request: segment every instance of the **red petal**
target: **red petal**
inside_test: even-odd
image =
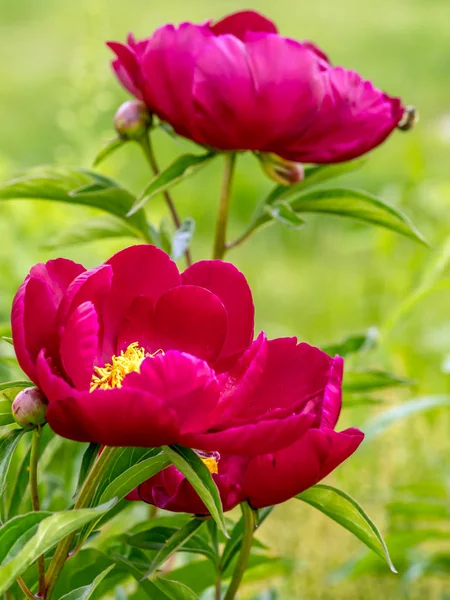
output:
[[[220,299],[208,290],[196,286],[184,285],[168,291],[158,301],[155,311],[155,325],[154,351],[161,347],[164,351],[174,349],[189,353],[206,361],[212,361],[216,359],[222,349],[226,335],[227,323],[227,317],[225,309]]]
[[[183,284],[199,286],[209,290],[221,300],[227,312],[228,318],[226,337],[220,356],[222,358],[239,351],[245,350],[252,343],[254,332],[254,306],[251,291],[244,275],[235,268],[232,264],[216,260],[214,261],[200,261],[188,268],[182,275]]]
[[[272,21],[255,11],[248,10],[235,13],[228,16],[210,26],[211,31],[216,35],[232,34],[242,40],[245,40],[245,35],[248,31],[272,33],[277,33],[276,25]]]

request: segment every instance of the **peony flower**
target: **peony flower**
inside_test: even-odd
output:
[[[353,71],[332,65],[325,54],[310,42],[299,42],[279,35],[275,24],[255,11],[246,11],[233,14],[216,23],[168,25],[159,28],[147,39],[137,42],[131,34],[126,44],[108,42],[117,57],[112,64],[119,81],[135,97],[147,104],[150,111],[171,125],[177,133],[205,146],[221,150],[249,150],[274,153],[294,162],[329,163],[349,160],[365,153],[379,145],[403,120],[405,109],[400,99],[390,97]]]
[[[12,313],[13,341],[19,365],[48,399],[47,421],[55,432],[70,439],[113,446],[138,446],[149,447],[178,443],[205,452],[224,452],[247,456],[277,451],[297,441],[318,418],[329,369],[329,359],[318,350],[304,344],[288,353],[276,341],[268,342],[263,332],[253,341],[254,310],[251,292],[245,278],[233,265],[220,261],[205,261],[194,264],[181,275],[176,266],[163,251],[147,244],[124,249],[101,266],[89,270],[67,259],[57,259],[33,267],[14,299]],[[214,463],[207,454],[203,458],[214,470]]]
[[[341,408],[341,392],[343,360],[339,357],[332,359],[322,352],[305,344],[297,345],[295,337],[269,341],[268,368],[259,388],[260,403],[269,404],[279,391],[289,403],[289,393],[285,394],[271,378],[271,373],[281,370],[286,387],[292,390],[311,386],[310,374],[311,364],[322,371],[322,390],[320,408],[316,421],[306,434],[300,436],[296,441],[280,451],[251,457],[224,454],[217,461],[212,475],[218,487],[225,512],[243,501],[248,501],[255,509],[284,502],[319,482],[357,450],[365,435],[355,428],[336,433],[335,428]],[[127,498],[131,500],[141,500],[171,511],[205,514],[207,509],[186,479],[173,465],[144,483]]]

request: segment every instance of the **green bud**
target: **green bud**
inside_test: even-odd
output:
[[[46,420],[46,411],[48,402],[41,390],[36,387],[30,387],[24,389],[17,394],[12,404],[12,414],[17,424],[23,428],[32,428],[44,424]]]
[[[271,153],[260,153],[258,156],[262,167],[266,174],[274,181],[282,185],[288,186],[300,182],[304,177],[304,169],[302,164],[286,160],[275,154]]]
[[[118,109],[114,118],[114,126],[120,138],[124,140],[139,140],[148,130],[151,126],[152,122],[152,116],[145,104],[139,101],[133,100],[123,103]]]

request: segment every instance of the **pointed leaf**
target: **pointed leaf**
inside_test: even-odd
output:
[[[282,224],[290,227],[297,230],[302,228],[305,224],[305,221],[298,216],[291,207],[290,205],[285,202],[276,202],[275,204],[267,205],[265,210],[272,218],[276,220]]]
[[[344,373],[343,390],[349,392],[362,392],[401,386],[410,386],[416,383],[412,380],[397,376],[387,372],[371,369],[373,370],[357,371],[348,371]]]
[[[193,218],[187,217],[183,222],[177,230],[173,236],[171,246],[171,257],[173,260],[177,260],[183,256],[185,252],[189,249],[191,242],[195,229],[195,222]]]
[[[349,336],[339,343],[329,345],[322,347],[323,351],[331,356],[338,355],[342,357],[345,357],[351,354],[357,353],[370,350],[374,348],[377,342],[378,334],[378,330],[374,327],[370,327],[366,332]]]
[[[0,499],[4,491],[6,478],[10,464],[12,456],[21,438],[25,431],[21,429],[15,429],[0,438]],[[2,504],[2,510],[3,508],[3,502]]]
[[[2,400],[0,396],[0,427],[14,423],[14,419],[12,415],[11,408],[11,402],[7,399],[3,399]]]
[[[4,593],[12,584],[38,557],[46,552],[56,545],[61,539],[78,529],[85,524],[111,508],[116,501],[114,500],[106,504],[95,508],[67,511],[56,513],[46,518],[39,523],[36,533],[9,562],[0,566],[0,593]]]
[[[7,562],[9,554],[15,555],[34,534],[40,522],[51,515],[52,513],[44,511],[33,512],[17,516],[11,519],[0,528],[0,564]]]
[[[8,486],[8,491],[9,502],[7,512],[5,508],[5,517],[10,518],[18,514],[23,500],[27,498],[26,492],[29,484],[29,468],[31,444],[29,444],[26,450],[22,460],[17,470],[14,481]]]
[[[11,389],[31,387],[35,386],[34,385],[34,383],[30,381],[26,380],[17,380],[15,381],[9,381],[0,383],[0,391]]]
[[[88,600],[91,598],[97,587],[110,572],[114,568],[115,564],[111,565],[99,574],[90,585],[87,585],[74,590],[67,594],[61,597],[60,600]]]
[[[68,229],[60,232],[55,236],[42,245],[44,249],[55,249],[60,247],[80,244],[102,239],[106,239],[127,237],[142,240],[142,236],[132,227],[125,222],[112,217],[100,217],[79,223]]]
[[[27,199],[49,200],[95,207],[123,219],[147,241],[154,242],[158,239],[156,233],[147,221],[143,211],[138,211],[128,219],[127,214],[136,199],[133,195],[113,180],[93,171],[82,169],[72,169],[60,167],[40,167],[31,170],[27,173],[0,186],[0,200]]]
[[[296,496],[296,498],[313,506],[346,529],[354,535],[381,558],[387,563],[392,572],[397,573],[393,565],[386,545],[380,532],[377,527],[357,502],[350,496],[338,489],[327,485],[319,484]]]
[[[215,157],[215,153],[209,153],[202,155],[185,154],[179,157],[170,165],[153,178],[137,199],[127,214],[131,216],[141,209],[154,195],[164,192],[194,173],[204,166]]]
[[[193,450],[177,445],[163,446],[164,451],[171,462],[186,478],[200,497],[219,527],[227,538],[229,537],[226,527],[221,500],[218,490],[209,470]]]
[[[93,167],[99,166],[106,158],[112,154],[118,149],[122,147],[126,142],[127,140],[122,139],[119,137],[108,142],[98,153],[95,158],[93,162]]]
[[[10,344],[11,345],[13,345],[13,341],[12,337],[6,336],[2,336],[2,340],[3,340]]]
[[[374,438],[380,434],[391,425],[403,420],[410,416],[440,407],[446,407],[450,406],[450,395],[437,395],[433,396],[424,397],[409,401],[394,407],[378,415],[363,426],[363,430],[366,435],[366,440]]]
[[[90,443],[86,449],[83,455],[79,473],[78,478],[76,495],[77,495],[88,474],[96,459],[100,450],[101,446],[100,444]]]

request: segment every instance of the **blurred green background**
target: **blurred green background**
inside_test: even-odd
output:
[[[404,313],[392,329],[385,324],[428,272],[437,256],[446,265],[445,244],[449,233],[450,181],[449,172],[450,142],[450,6],[447,0],[339,0],[242,2],[238,0],[172,0],[165,2],[102,0],[0,0],[0,180],[6,180],[34,165],[52,163],[89,167],[100,146],[113,137],[112,122],[116,107],[128,97],[111,75],[105,39],[123,40],[129,30],[143,38],[161,23],[217,18],[239,9],[254,8],[274,18],[283,34],[300,39],[309,38],[322,47],[335,63],[357,70],[380,87],[420,109],[420,125],[407,135],[397,131],[383,146],[374,152],[361,170],[337,182],[370,191],[405,211],[430,241],[430,250],[390,232],[337,218],[307,216],[308,227],[298,232],[275,225],[256,234],[247,244],[226,256],[245,272],[254,292],[258,328],[264,328],[270,336],[293,335],[317,345],[338,341],[349,334],[377,327],[385,331],[378,349],[352,358],[352,367],[379,367],[416,380],[410,389],[382,394],[383,402],[374,408],[367,404],[344,411],[342,425],[362,426],[379,412],[416,397],[449,393],[450,322],[447,316],[450,295],[444,282]],[[277,510],[259,535],[276,552],[292,560],[290,572],[275,585],[280,600],[393,599],[444,599],[450,583],[450,515],[448,466],[450,421],[447,408],[408,418],[365,444],[354,458],[329,480],[356,497],[386,532],[419,530],[441,532],[417,543],[394,541],[401,575],[393,576],[379,560],[358,569],[351,566],[360,551],[360,544],[319,513],[294,500]],[[100,242],[48,250],[43,246],[60,231],[95,214],[91,209],[40,202],[19,201],[0,204],[0,321],[7,323],[13,294],[32,264],[60,254],[92,267],[128,241]],[[192,251],[196,260],[210,255],[221,167],[219,159],[173,191],[181,216],[192,215],[198,223]],[[230,226],[231,238],[243,231],[256,204],[271,187],[251,155],[240,159],[234,190]],[[129,144],[102,165],[101,171],[119,180],[136,193],[150,180],[146,165],[137,148]],[[162,165],[192,146],[183,141],[175,142],[160,132],[155,135],[156,151]],[[158,196],[148,206],[149,216],[157,222],[166,211]]]

